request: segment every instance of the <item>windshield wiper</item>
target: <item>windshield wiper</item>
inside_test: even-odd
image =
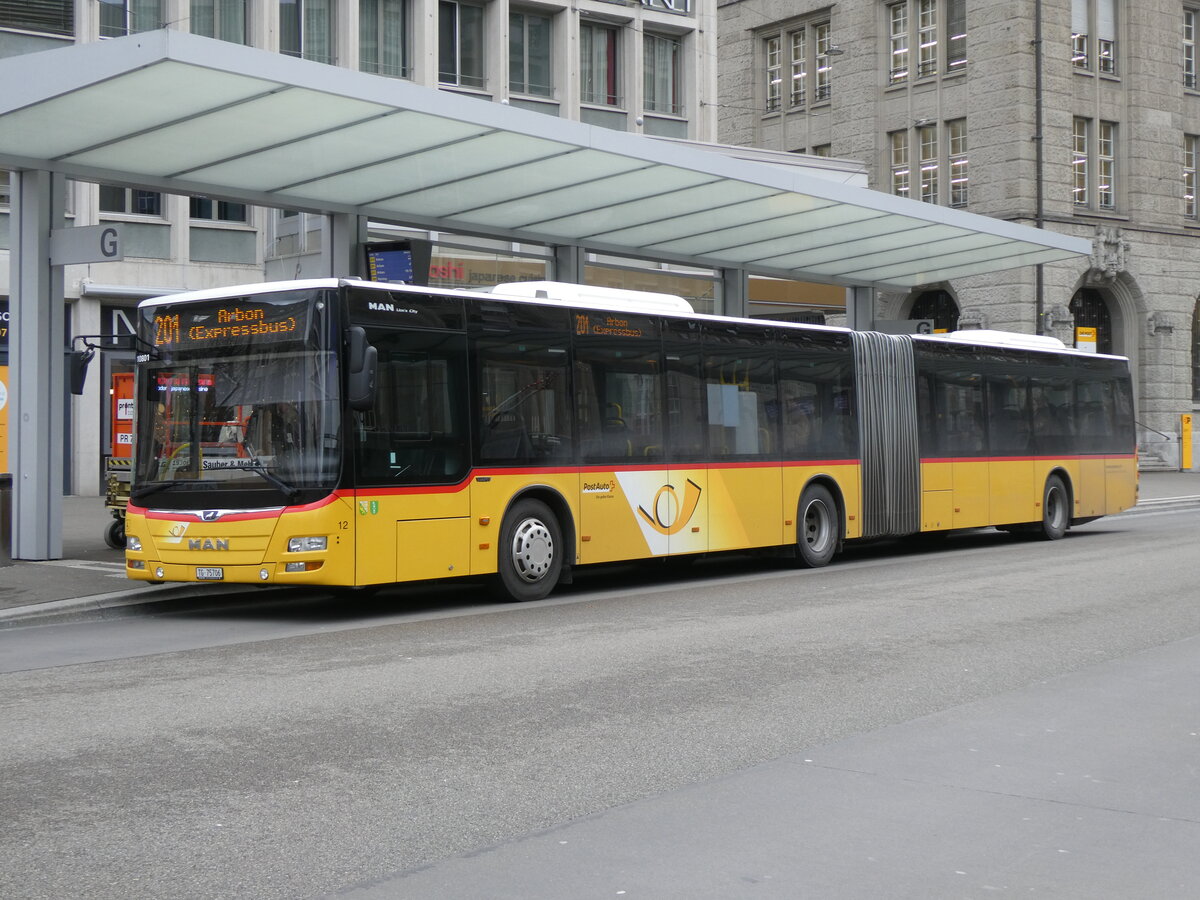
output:
[[[298,488],[287,483],[261,465],[239,467],[244,470],[252,471],[259,475],[283,494],[290,504],[300,492]]]
[[[215,489],[215,485],[206,482],[184,481],[172,481],[168,482],[157,482],[135,488],[131,493],[131,497],[138,500],[149,495],[163,491],[179,489],[185,489],[195,491],[207,491]]]

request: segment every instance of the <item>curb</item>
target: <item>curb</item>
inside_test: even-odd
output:
[[[98,613],[104,618],[114,618],[133,614],[133,608],[208,598],[218,602],[228,601],[248,592],[243,585],[229,586],[224,591],[214,592],[212,586],[199,590],[193,585],[174,585],[170,586],[156,586],[24,605],[0,610],[0,630],[34,624],[43,619],[63,621],[94,618]],[[253,588],[255,594],[263,589]]]

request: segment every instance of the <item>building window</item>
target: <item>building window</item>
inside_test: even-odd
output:
[[[246,0],[190,0],[190,29],[193,34],[214,38],[240,44],[248,44],[248,36]]]
[[[765,39],[764,44],[765,68],[765,108],[767,112],[777,111],[780,107],[780,100],[782,76],[781,59],[781,38],[777,35]]]
[[[0,27],[17,29],[35,32],[69,36],[74,34],[74,0],[39,0],[39,2],[27,2],[27,0],[0,0]]]
[[[1111,210],[1115,208],[1115,180],[1116,124],[1111,122],[1100,121],[1097,139],[1097,204],[1100,209]]]
[[[157,192],[126,188],[109,185],[99,185],[99,210],[103,213],[118,213],[151,216],[162,216],[162,195]]]
[[[812,25],[814,45],[816,54],[815,67],[816,78],[813,98],[814,102],[822,102],[830,99],[831,91],[831,30],[829,21]]]
[[[788,103],[791,108],[803,107],[810,102],[829,101],[831,90],[831,70],[832,56],[839,51],[832,50],[830,22],[824,21],[800,25],[781,34],[764,37],[763,44],[766,74],[766,112],[778,111],[782,102],[783,73],[786,69],[789,78]],[[811,93],[809,73],[813,73]]]
[[[905,197],[910,196],[909,136],[907,130],[893,132],[889,135],[890,149],[891,190],[894,195]]]
[[[11,205],[11,198],[10,175],[7,170],[0,169],[0,206],[7,207]]]
[[[1197,218],[1196,187],[1196,174],[1197,152],[1200,147],[1200,136],[1194,135],[1184,135],[1184,160],[1183,179],[1185,216],[1192,218]]]
[[[405,78],[411,75],[408,38],[408,0],[360,0],[359,11],[359,67],[361,71],[387,76]]]
[[[679,115],[682,111],[680,83],[681,43],[679,39],[646,33],[644,37],[644,71],[643,104],[647,111]]]
[[[938,198],[938,148],[937,129],[936,125],[918,127],[917,134],[919,153],[920,177],[920,199],[924,202],[937,204]]]
[[[548,16],[522,12],[510,12],[509,51],[509,88],[511,92],[549,97],[553,95],[551,50],[552,46],[552,35],[551,20]]]
[[[622,101],[619,85],[618,50],[618,32],[615,28],[589,23],[580,23],[580,42],[581,102],[589,104],[615,106],[621,105]]]
[[[161,0],[100,0],[99,10],[100,14],[100,37],[115,37],[152,30],[164,27],[165,23],[161,8]]]
[[[1197,89],[1196,42],[1195,44],[1197,11],[1193,9],[1185,9],[1183,25],[1183,54],[1184,84],[1187,89]]]
[[[201,219],[215,221],[245,223],[247,219],[247,209],[246,204],[223,201],[215,201],[209,198],[193,197],[190,200],[190,218],[195,219]]]
[[[1073,202],[1076,207],[1087,207],[1090,201],[1088,187],[1089,178],[1088,173],[1089,152],[1088,143],[1089,120],[1075,116],[1073,123],[1073,149],[1072,160],[1073,182]]]
[[[1078,69],[1091,71],[1093,57],[1096,61],[1096,70],[1103,74],[1116,74],[1116,0],[1072,0],[1072,64]]]
[[[1075,117],[1073,127],[1073,193],[1074,205],[1078,208],[1093,208],[1103,210],[1115,210],[1116,182],[1116,153],[1117,123],[1100,121],[1093,130],[1093,120]]]
[[[964,207],[968,204],[968,185],[967,128],[965,119],[946,121],[940,128],[936,123],[930,124],[924,120],[913,129],[888,133],[891,179],[891,192],[899,196],[913,196],[927,203]],[[915,156],[918,166],[918,176],[914,183],[911,173],[911,160]]]
[[[832,144],[813,145],[811,156],[827,158],[832,157]]]
[[[439,1],[439,83],[471,88],[481,88],[485,87],[484,42],[484,11],[482,7],[446,0]]]
[[[789,102],[792,107],[804,106],[806,99],[808,62],[807,40],[808,36],[807,28],[800,28],[791,33],[791,54]]]
[[[889,81],[894,83],[907,79],[909,75],[909,35],[908,2],[900,2],[888,7],[890,26],[890,72]]]
[[[938,50],[937,9],[936,0],[918,0],[918,77],[924,77],[936,74],[938,70],[937,62]]]
[[[960,119],[946,122],[949,166],[949,204],[952,207],[960,208],[968,206],[969,186],[966,119]]]
[[[894,84],[907,80],[913,72],[912,48],[916,47],[916,77],[921,78],[934,76],[940,71],[951,73],[962,70],[966,64],[966,15],[965,0],[902,0],[886,6],[889,40],[889,83]]]
[[[334,47],[333,0],[280,0],[280,53],[329,64],[334,63]]]

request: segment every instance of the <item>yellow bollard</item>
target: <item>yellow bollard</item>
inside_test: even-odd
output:
[[[1180,430],[1181,440],[1181,459],[1180,466],[1182,471],[1190,471],[1193,465],[1192,456],[1193,435],[1192,430],[1192,414],[1182,414],[1180,418],[1181,424]]]

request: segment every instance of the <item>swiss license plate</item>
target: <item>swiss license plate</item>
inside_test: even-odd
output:
[[[199,580],[223,580],[223,567],[196,567],[196,578]]]

